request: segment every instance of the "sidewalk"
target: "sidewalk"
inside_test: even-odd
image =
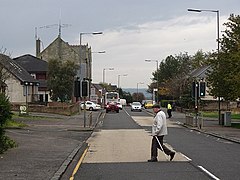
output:
[[[173,117],[170,119],[173,121],[179,122],[182,125],[188,128],[204,133],[217,137],[229,140],[233,142],[240,143],[240,129],[235,128],[231,127],[227,127],[225,126],[219,125],[218,119],[212,118],[204,118],[203,121],[203,125],[201,129],[199,129],[196,127],[192,127],[185,124],[185,115],[186,114],[174,111],[172,113]]]
[[[29,126],[19,129],[6,129],[6,134],[12,139],[18,143],[18,147],[9,150],[3,154],[0,155],[0,166],[1,168],[0,179],[10,180],[15,179],[59,179],[76,154],[82,151],[82,148],[86,148],[86,141],[91,134],[94,127],[99,117],[100,111],[93,111],[92,125],[90,128],[88,119],[89,111],[87,111],[86,116],[87,118],[85,123],[86,125],[84,128],[84,113],[72,116],[66,116],[42,113],[29,113],[34,118],[20,118],[15,121],[21,121]]]

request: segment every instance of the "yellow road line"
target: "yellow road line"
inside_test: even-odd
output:
[[[87,146],[87,147],[82,155],[79,160],[75,168],[74,169],[73,173],[72,174],[72,175],[69,180],[74,180],[74,176],[77,172],[83,160],[86,155],[87,152],[89,148],[89,146]]]

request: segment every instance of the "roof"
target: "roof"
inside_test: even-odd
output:
[[[47,72],[48,70],[48,64],[47,62],[43,60],[33,56],[29,54],[25,55],[12,59],[15,61],[20,65],[26,70],[29,72]]]
[[[46,52],[49,48],[55,44],[62,44],[68,47],[69,51],[73,52],[78,55],[79,55],[79,46],[75,45],[77,46],[72,46],[70,45],[66,42],[59,36],[57,38],[44,49],[43,49],[41,53],[40,51],[40,56]]]
[[[206,78],[208,76],[208,72],[212,70],[211,66],[209,65],[205,65],[207,66],[203,66],[199,68],[192,71],[189,75],[190,77],[197,78]]]
[[[92,83],[93,86],[98,90],[100,90],[104,88],[99,84]]]
[[[22,67],[15,61],[13,60],[8,56],[1,54],[0,55],[0,65],[2,66],[7,70],[14,76],[22,83],[28,82],[29,83],[33,83],[37,85],[40,83],[35,79]]]

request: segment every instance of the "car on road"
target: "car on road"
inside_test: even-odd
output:
[[[117,102],[109,102],[108,104],[107,102],[106,109],[106,113],[111,112],[109,111],[119,113],[119,106],[118,108]]]
[[[118,106],[121,111],[123,108],[122,104],[119,102],[118,101],[117,106]]]
[[[151,101],[146,101],[144,105],[145,110],[146,109],[149,109],[153,107],[153,102]]]
[[[133,102],[131,105],[131,111],[142,111],[142,106],[140,102]]]
[[[102,109],[101,108],[101,106],[100,105],[90,101],[85,101],[86,109],[87,110],[91,111],[96,110]],[[84,102],[81,102],[81,106],[80,104],[82,111],[84,108]]]

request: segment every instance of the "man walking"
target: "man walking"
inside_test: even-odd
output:
[[[153,110],[156,115],[155,116],[153,122],[152,129],[152,133],[153,139],[152,137],[151,155],[151,159],[147,161],[150,162],[157,162],[158,151],[158,147],[159,149],[165,151],[163,152],[169,156],[170,156],[170,160],[171,162],[175,155],[175,152],[172,151],[166,147],[163,143],[163,139],[164,135],[167,135],[167,128],[166,117],[165,113],[161,110],[159,105],[158,104],[154,104],[156,105],[153,105]],[[161,145],[161,148],[158,142],[159,141]]]
[[[169,104],[168,102],[167,107],[168,118],[171,118],[172,116],[172,107],[170,103]]]

